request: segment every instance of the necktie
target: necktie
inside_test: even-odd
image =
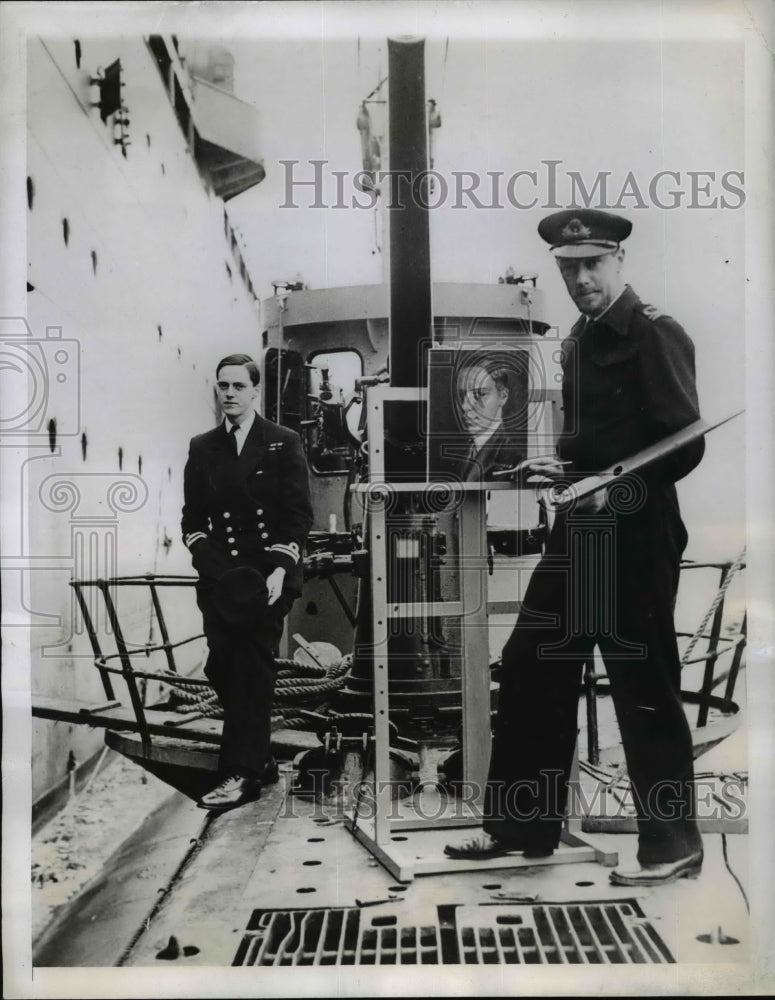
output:
[[[232,448],[235,455],[239,455],[238,445],[236,436],[236,432],[239,426],[239,425],[235,423],[230,425],[228,432],[230,439]]]

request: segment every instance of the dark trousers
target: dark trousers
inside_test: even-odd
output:
[[[212,606],[209,587],[201,584],[197,587],[197,600],[202,613],[209,651],[205,672],[223,706],[224,718],[218,771],[224,776],[237,772],[260,777],[270,756],[271,742],[271,715],[276,673],[276,656],[285,618],[295,600],[295,595],[285,591],[257,622],[246,628],[224,625]]]
[[[568,794],[568,780],[577,736],[579,699],[584,663],[598,646],[608,674],[638,818],[640,864],[675,860],[702,848],[694,816],[693,756],[691,734],[680,694],[680,665],[673,620],[681,553],[686,541],[685,529],[673,512],[653,502],[630,517],[558,517],[543,558],[531,577],[517,624],[503,651],[498,710],[485,803],[485,831],[518,847],[557,847]]]

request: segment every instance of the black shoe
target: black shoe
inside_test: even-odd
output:
[[[554,852],[554,848],[544,847],[530,847],[524,849],[522,852],[524,857],[528,859],[537,859],[552,856]]]
[[[532,847],[522,848],[517,845],[502,841],[486,833],[458,845],[446,845],[444,851],[445,855],[451,858],[467,860],[483,860],[520,853],[527,859],[536,859],[551,856],[554,852],[554,848],[540,847]]]
[[[697,852],[676,861],[644,865],[631,871],[615,869],[609,876],[610,882],[615,885],[630,886],[655,886],[671,882],[683,877],[697,876],[701,870],[703,858],[702,852]]]
[[[499,841],[487,834],[483,834],[464,842],[458,846],[449,844],[445,846],[444,851],[445,855],[451,858],[466,860],[483,860],[507,855],[518,850],[503,842]]]
[[[224,812],[260,798],[262,784],[260,779],[238,775],[230,775],[222,781],[210,792],[204,795],[197,804],[201,808],[216,812]]]
[[[278,764],[275,758],[272,755],[267,762],[264,768],[261,779],[261,785],[267,785],[278,783],[280,777]]]

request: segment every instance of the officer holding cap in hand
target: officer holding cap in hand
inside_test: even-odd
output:
[[[598,647],[608,674],[638,817],[638,866],[612,871],[611,881],[622,886],[657,885],[700,872],[703,846],[695,818],[692,738],[680,694],[680,665],[673,619],[681,556],[687,541],[674,483],[690,472],[703,457],[702,439],[664,458],[630,481],[629,495],[603,490],[557,513],[544,556],[528,583],[517,625],[503,650],[499,700],[485,804],[484,835],[446,849],[448,856],[481,860],[520,851],[527,857],[549,856],[559,842],[577,731],[577,715],[583,665]],[[568,209],[543,218],[537,230],[553,252],[569,294],[582,314],[563,344],[563,428],[555,457],[531,463],[531,470],[551,481],[579,479],[612,465],[699,419],[692,342],[678,323],[642,302],[621,275],[630,221],[600,210]]]
[[[313,520],[306,460],[298,434],[261,417],[254,409],[260,378],[259,370],[249,355],[233,354],[220,361],[216,371],[218,400],[226,418],[218,427],[192,439],[184,476],[183,538],[199,576],[196,589],[209,650],[205,671],[223,706],[224,714],[218,785],[200,800],[200,807],[221,812],[259,798],[262,785],[278,781],[277,764],[271,756],[270,723],[276,668],[275,658],[285,618],[301,589],[303,574],[302,549]]]

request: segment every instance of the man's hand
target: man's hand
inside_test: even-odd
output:
[[[565,475],[565,468],[571,462],[561,460],[555,456],[538,456],[526,461],[525,465],[531,474],[528,481],[549,486]],[[604,509],[606,498],[606,490],[602,489],[573,503],[573,509],[577,512],[598,512]],[[573,487],[569,486],[568,490],[573,496]]]
[[[274,604],[281,594],[284,580],[286,573],[285,569],[281,567],[276,567],[267,578],[266,582],[268,593],[268,606]]]
[[[576,499],[573,485],[571,485],[561,490],[548,491],[551,495],[549,501],[549,506],[569,506],[570,511],[576,513],[596,513],[605,509],[608,490],[604,487],[580,499]]]
[[[571,463],[561,461],[555,456],[541,456],[530,459],[526,462],[526,466],[531,474],[530,478],[532,481],[535,476],[541,482],[546,481],[550,482],[561,477],[565,474],[565,466]]]

